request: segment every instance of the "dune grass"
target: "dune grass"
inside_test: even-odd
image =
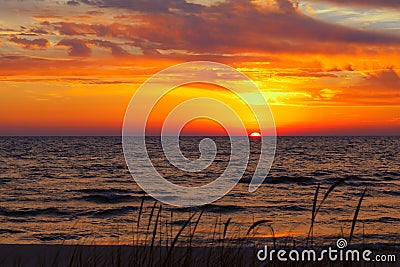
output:
[[[241,230],[232,226],[234,218],[230,217],[223,221],[221,217],[216,216],[211,240],[200,247],[193,242],[202,218],[206,211],[206,207],[190,213],[189,217],[182,223],[178,229],[172,229],[175,222],[174,210],[163,210],[163,205],[156,201],[151,205],[150,212],[146,214],[145,203],[145,197],[143,197],[136,215],[136,221],[132,227],[132,244],[112,245],[104,251],[105,246],[99,246],[88,244],[73,246],[73,252],[69,254],[69,258],[64,266],[169,266],[173,267],[180,266],[257,266],[261,264],[256,257],[257,244],[251,242],[254,238],[255,231],[262,226],[267,228],[272,238],[272,246],[268,244],[272,249],[283,248],[293,249],[301,247],[306,248],[313,244],[313,232],[316,225],[316,218],[324,203],[334,189],[344,183],[347,179],[340,179],[333,183],[324,194],[320,202],[318,203],[321,187],[317,185],[312,204],[309,230],[304,244],[298,244],[294,238],[282,244],[277,236],[269,218],[256,221],[248,226],[243,225]],[[362,193],[357,206],[355,210],[348,240],[351,242],[355,234],[355,228],[361,208],[362,202],[365,197],[366,188]],[[38,266],[59,266],[60,258],[62,253],[57,252],[49,265],[38,264]],[[302,263],[297,265],[292,262],[285,266],[307,266],[308,263]],[[269,266],[282,266],[282,262],[269,262]],[[84,252],[86,246],[90,246],[94,249],[89,254]],[[168,221],[163,221],[167,216],[162,216],[162,212],[170,212]],[[22,266],[16,261],[14,266]],[[67,247],[62,245],[60,249]]]

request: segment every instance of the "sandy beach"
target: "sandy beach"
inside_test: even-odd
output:
[[[327,260],[312,262],[303,261],[293,262],[284,262],[276,260],[270,261],[269,260],[261,261],[257,258],[257,254],[263,247],[223,247],[219,246],[215,247],[176,247],[172,249],[158,246],[154,247],[136,247],[124,245],[38,245],[0,245],[0,266],[7,266],[116,266],[326,266]],[[339,261],[334,262],[329,261],[330,266],[398,266],[398,262],[393,262],[377,263],[373,261],[369,262]],[[375,249],[374,253],[378,253],[382,255],[395,255],[398,260],[400,256],[400,245],[396,246],[382,246],[379,248],[376,246],[353,247],[353,249]],[[289,248],[277,247],[276,250],[283,249],[287,250]],[[306,248],[297,248],[301,252]],[[319,252],[326,247],[320,247]]]

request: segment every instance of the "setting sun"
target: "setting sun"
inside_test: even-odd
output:
[[[250,137],[257,138],[261,137],[261,134],[258,132],[252,132],[250,135]]]

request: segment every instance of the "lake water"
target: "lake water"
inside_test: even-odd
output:
[[[241,182],[223,198],[204,207],[190,208],[181,208],[165,205],[159,211],[159,205],[136,185],[126,166],[120,137],[0,137],[0,243],[48,243],[101,244],[130,243],[134,240],[150,240],[152,232],[156,233],[156,242],[169,242],[192,214],[196,213],[193,223],[188,225],[182,235],[193,229],[200,211],[204,209],[192,241],[194,245],[203,246],[221,238],[226,221],[230,219],[226,233],[226,243],[231,246],[244,241],[251,244],[269,243],[274,235],[281,244],[288,242],[304,243],[310,226],[312,205],[316,187],[320,185],[319,202],[331,185],[338,179],[348,178],[345,182],[334,189],[323,204],[317,217],[313,234],[315,244],[332,243],[342,236],[348,237],[356,208],[363,190],[367,188],[355,228],[354,243],[382,244],[400,244],[400,137],[278,137],[276,156],[268,177],[258,190],[253,193],[248,192],[249,181],[257,159],[257,141],[253,139],[251,161]],[[208,183],[222,173],[229,159],[229,138],[215,137],[218,148],[217,160],[205,171],[197,174],[190,174],[174,169],[163,157],[157,140],[149,140],[150,155],[160,171],[172,181],[187,186],[196,186]],[[190,158],[198,156],[199,137],[182,137],[183,154]],[[268,220],[247,236],[247,229],[258,220]],[[157,220],[159,227],[154,229]]]

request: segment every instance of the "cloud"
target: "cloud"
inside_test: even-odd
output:
[[[113,56],[125,56],[130,55],[129,53],[118,45],[110,41],[100,40],[92,40],[72,39],[62,39],[57,45],[61,46],[65,46],[69,48],[69,55],[71,56],[86,57],[90,56],[91,52],[91,47],[94,45],[103,48],[110,49]]]
[[[41,35],[39,34],[49,34],[49,32],[43,29],[32,28],[31,30],[30,28],[30,33]]]
[[[309,77],[320,78],[324,77],[337,78],[338,76],[334,74],[326,72],[321,72],[320,70],[316,71],[308,70],[300,71],[302,70],[297,70],[293,72],[282,71],[278,73],[275,74],[275,76],[290,77]]]
[[[48,75],[51,70],[59,70],[60,66],[66,68],[70,65],[73,64],[72,68],[76,68],[80,65],[76,62],[63,60],[52,60],[45,58],[35,57],[31,57],[22,55],[4,54],[0,53],[0,72],[4,75],[8,76],[17,75],[45,75],[46,71]]]
[[[100,11],[94,10],[90,10],[92,11],[87,11],[86,14],[95,16],[102,15],[105,13]]]
[[[353,29],[316,20],[296,12],[285,4],[284,11],[281,7],[280,11],[259,8],[246,1],[222,3],[204,10],[200,16],[190,14],[162,14],[156,17],[143,17],[144,25],[132,31],[137,36],[159,45],[158,49],[180,49],[195,52],[214,52],[218,53],[231,52],[286,52],[329,53],[356,52],[360,44],[378,45],[383,44],[400,44],[400,37],[374,32]]]
[[[393,8],[397,9],[400,8],[400,1],[396,0],[385,0],[381,1],[377,0],[309,0],[307,1],[319,3],[320,2],[328,2],[333,4],[337,4],[351,6],[375,7],[388,8]]]
[[[38,49],[45,49],[49,47],[50,47],[50,43],[47,39],[43,38],[40,38],[31,40],[23,38],[13,37],[8,40],[21,46],[22,48],[27,49],[33,50]]]
[[[73,6],[77,6],[81,4],[80,3],[76,1],[69,1],[68,0],[67,5]]]
[[[329,100],[336,96],[337,95],[343,92],[341,91],[343,90],[333,90],[326,88],[320,90],[319,95],[316,99],[317,100],[321,99],[321,98],[325,100]]]
[[[53,24],[53,25],[58,32],[62,35],[66,35],[70,36],[77,35],[83,35],[83,36],[91,34],[96,34],[95,26],[93,25],[81,23],[65,22],[57,22]]]
[[[295,12],[296,8],[295,9],[294,3],[293,3],[289,0],[278,0],[276,1],[280,9],[285,11],[286,12],[290,13]]]
[[[356,84],[324,92],[320,91],[327,96],[336,91],[339,93],[334,95],[334,100],[343,105],[353,105],[376,106],[393,105],[397,106],[400,101],[400,76],[392,69],[388,69],[380,71],[369,74]],[[340,90],[343,92],[338,92]]]
[[[130,54],[118,45],[114,43],[109,41],[97,40],[92,40],[94,41],[90,41],[90,43],[98,46],[104,48],[111,49],[111,51],[112,55],[117,56],[125,56]]]
[[[91,52],[91,48],[89,46],[84,40],[76,39],[62,39],[57,45],[61,46],[65,46],[69,48],[69,55],[72,56],[82,57],[86,57],[90,56]]]
[[[117,80],[125,80],[119,77],[124,76],[132,84],[136,84],[140,85],[144,80],[163,68],[170,66],[171,62],[159,57],[149,60],[149,56],[138,55],[140,56],[132,55],[123,58],[107,57],[95,58],[97,57],[88,58],[84,57],[80,58],[76,57],[68,58],[63,57],[51,58],[46,52],[46,57],[41,57],[37,55],[28,56],[24,55],[5,53],[0,53],[0,72],[3,78],[0,77],[1,81],[7,76],[17,76],[22,79],[47,77],[51,76],[60,78],[63,77],[92,77],[96,76],[111,82]]]
[[[370,74],[365,78],[367,85],[368,85],[376,90],[384,90],[388,91],[389,90],[396,91],[400,94],[400,78],[398,74],[392,69],[386,69],[388,70],[384,70],[374,73]]]
[[[130,0],[79,0],[85,4],[99,6],[105,8],[120,8],[150,13],[169,13],[173,10],[180,10],[185,12],[196,13],[200,11],[204,6],[198,4],[186,2],[185,0]]]
[[[30,83],[31,84],[36,83],[55,82],[55,83],[59,82],[77,84],[98,84],[102,85],[107,84],[132,84],[132,80],[105,79],[96,78],[76,77],[61,77],[49,78],[50,77],[43,78],[33,78],[17,77],[19,78],[13,77],[2,77],[0,80],[2,82],[26,83]]]
[[[286,104],[294,104],[308,106],[397,106],[400,101],[400,78],[398,73],[392,69],[384,69],[386,70],[375,71],[365,75],[361,72],[355,72],[348,76],[337,76],[334,81],[330,78],[330,83],[325,83],[321,80],[309,81],[298,84],[301,86],[296,85],[296,93],[311,96],[308,98],[293,97],[293,91],[282,92],[268,92],[266,96],[274,96],[274,93],[278,95],[275,98],[276,102],[280,102]],[[298,77],[302,77],[300,72]]]
[[[136,23],[122,21],[110,24],[98,24],[67,22],[58,22],[53,25],[61,35],[78,36],[94,35],[100,37],[125,39],[136,42],[142,50],[152,53],[162,50],[179,50],[194,53],[225,53],[264,52],[316,53],[329,54],[342,53],[355,54],[361,51],[375,53],[374,48],[385,49],[389,46],[399,47],[400,37],[396,35],[356,29],[317,20],[300,13],[295,4],[287,0],[279,0],[274,8],[264,8],[246,0],[221,2],[211,6],[203,6],[197,13],[185,12],[179,12],[171,13],[170,8],[177,6],[186,6],[185,1],[164,1],[160,8],[164,10],[156,15],[149,15],[145,13],[154,11],[154,4],[149,4],[147,11],[142,1],[85,1],[92,5],[136,9],[145,12],[132,14]]]

